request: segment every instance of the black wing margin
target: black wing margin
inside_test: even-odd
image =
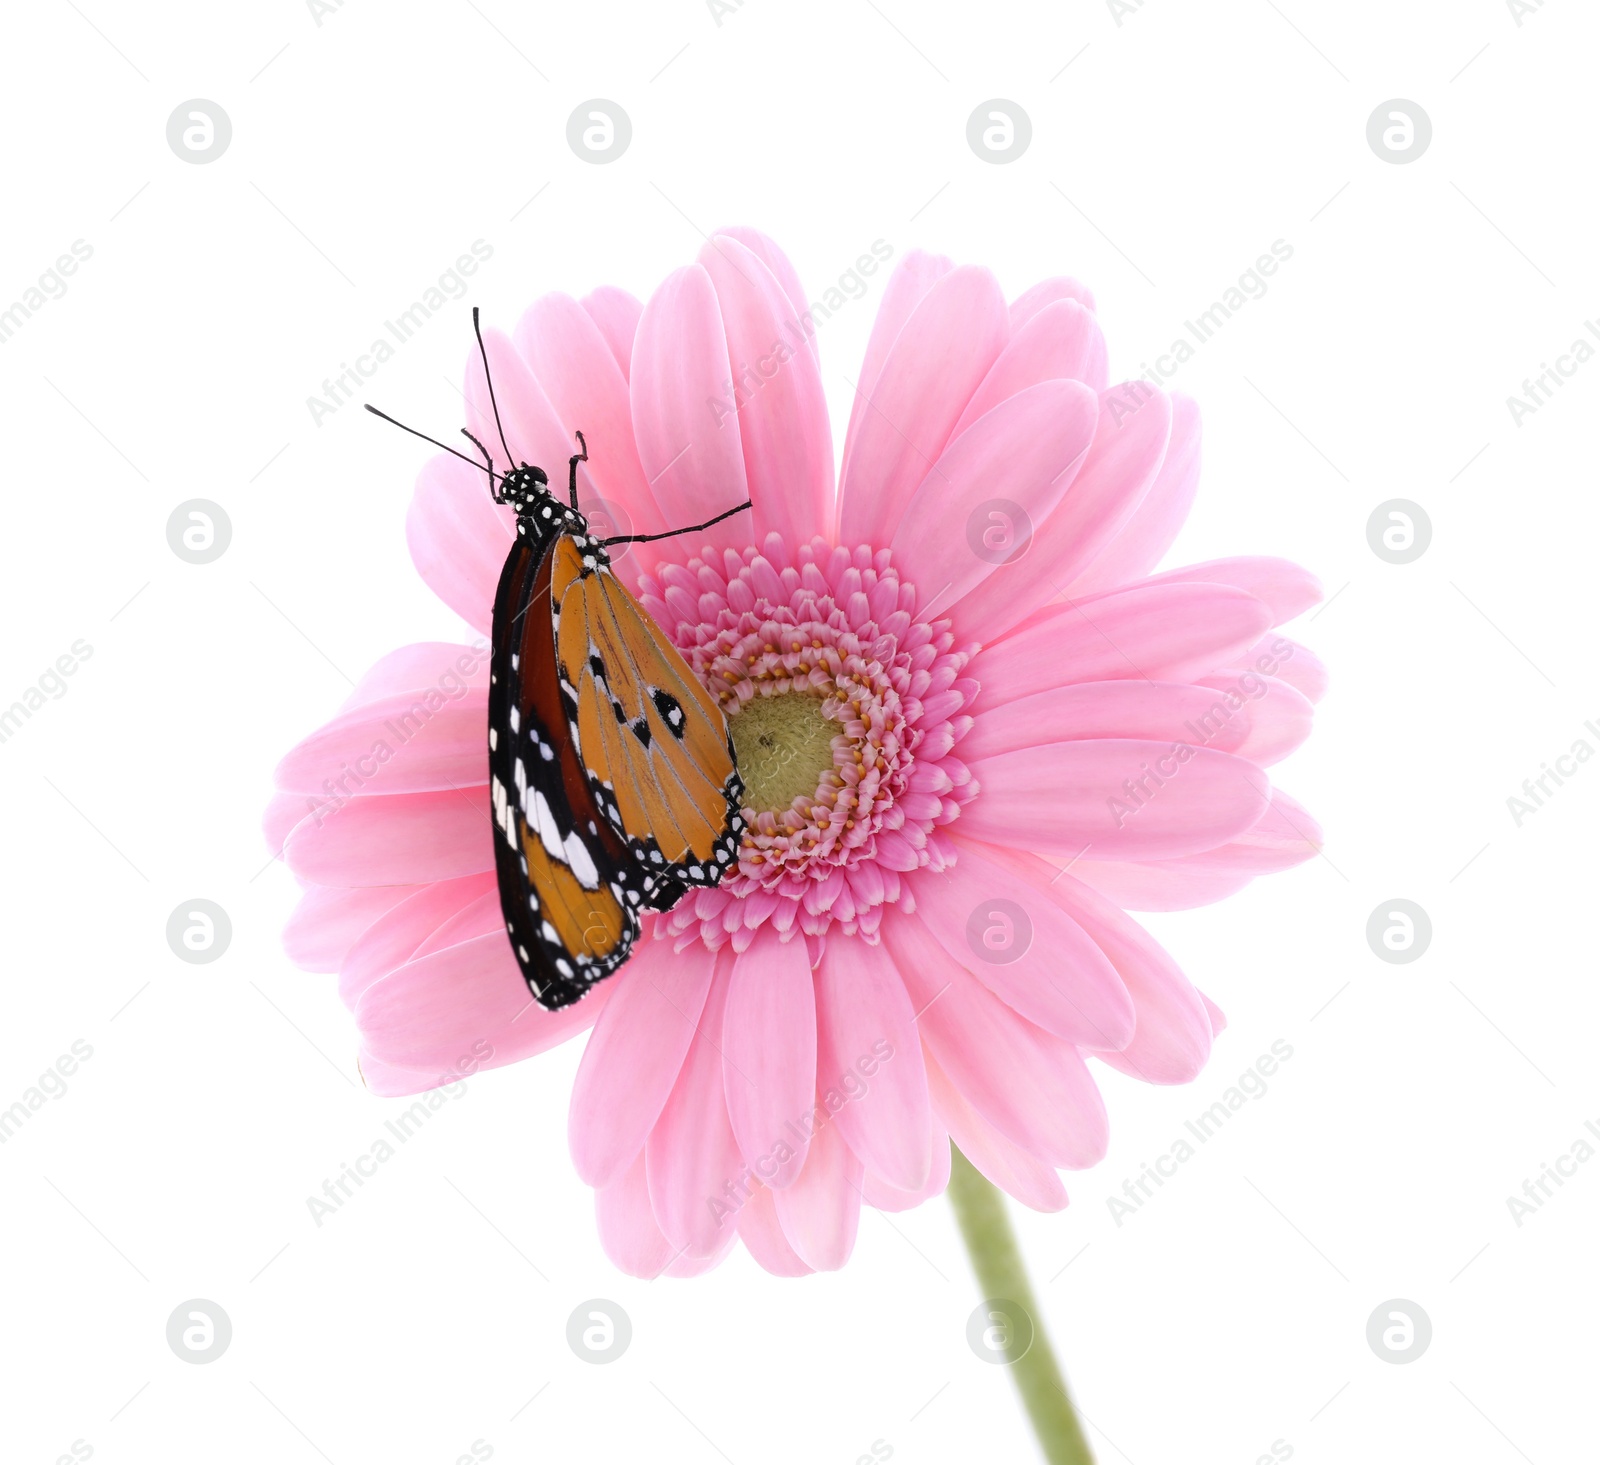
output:
[[[552,543],[543,551],[520,534],[504,565],[494,603],[488,736],[492,811],[499,892],[510,944],[535,1000],[550,1010],[574,1003],[626,961],[639,931],[637,911],[643,901],[640,872],[625,842],[597,807],[561,701],[551,602]]]

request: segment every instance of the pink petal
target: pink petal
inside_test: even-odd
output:
[[[833,466],[831,432],[818,364],[777,280],[757,256],[736,240],[725,236],[709,241],[698,257],[715,288],[726,333],[732,384],[725,395],[744,399],[737,412],[750,497],[754,502],[753,521],[741,542],[761,542],[768,532],[779,532],[793,545],[829,531],[833,516]]]
[[[897,916],[884,921],[883,932],[918,1014],[923,1041],[931,1056],[976,1112],[1009,1140],[1052,1168],[1088,1168],[1103,1158],[1108,1137],[1107,1119],[1101,1098],[1076,1048],[1027,1022],[957,964],[917,919]],[[940,1108],[940,1117],[961,1145],[960,1129],[948,1109]]]
[[[595,1190],[595,1208],[598,1234],[607,1257],[624,1273],[647,1280],[657,1278],[673,1259],[676,1250],[662,1233],[654,1218],[648,1190],[645,1155],[642,1149],[637,1157],[608,1184]]]
[[[421,468],[407,517],[406,534],[413,562],[421,578],[451,608],[486,636],[490,629],[495,587],[515,533],[513,511],[494,504],[489,496],[486,476],[460,460],[441,454],[429,459]]]
[[[780,941],[769,924],[762,926],[751,945],[734,959],[722,1032],[725,1094],[731,1125],[745,1161],[766,1186],[780,1189],[792,1183],[803,1167],[808,1137],[800,1121],[808,1114],[817,1085],[817,1032],[815,999],[809,953],[803,940]]]
[[[1265,775],[1251,762],[1209,748],[1125,738],[1062,743],[1024,749],[973,762],[970,766],[982,793],[962,814],[960,833],[996,844],[1020,844],[1039,853],[1070,858],[1165,860],[1216,849],[1255,825],[1267,807],[1270,787]]]
[[[498,471],[505,471],[507,452],[519,464],[525,463],[544,469],[552,490],[566,496],[569,457],[578,450],[571,426],[565,423],[526,359],[503,331],[487,327],[482,333],[493,384],[493,401],[488,388],[482,356],[475,348],[468,353],[465,387],[468,427],[489,452]],[[586,463],[577,468],[580,500],[599,497]],[[478,474],[478,482],[487,498],[484,474]]]
[[[1031,545],[1016,563],[997,563],[994,554],[982,552],[992,525],[1013,536],[1021,525],[1046,523],[1073,484],[1095,431],[1095,394],[1077,382],[1052,381],[1033,386],[1001,403],[948,446],[915,488],[890,544],[894,565],[924,592],[924,606],[956,607],[955,618],[964,635],[982,636],[982,618],[969,615],[967,603],[1005,582],[1031,560]]]
[[[286,842],[299,824],[310,819],[317,810],[319,801],[303,794],[278,792],[270,799],[263,816],[263,836],[266,844],[275,859],[283,859]]]
[[[836,1125],[827,1121],[826,1109],[819,1103],[822,1118],[811,1140],[806,1163],[797,1182],[783,1190],[771,1193],[783,1233],[797,1256],[816,1271],[833,1271],[843,1266],[853,1249],[859,1218],[863,1172],[861,1163],[845,1142]]]
[[[962,603],[955,617],[964,635],[990,642],[1043,604],[1061,597],[1074,576],[1117,534],[1147,492],[1159,468],[1171,425],[1171,409],[1166,397],[1138,383],[1141,393],[1129,399],[1135,388],[1126,384],[1100,394],[1092,447],[1055,511],[1033,518],[1032,540],[1023,556],[987,580]]]
[[[960,744],[960,756],[967,762],[1026,748],[1087,739],[1128,738],[1173,742],[1181,740],[1236,752],[1253,731],[1249,707],[1231,712],[1210,686],[1129,680],[1075,683],[1034,694],[980,713]]]
[[[835,936],[828,941],[816,977],[818,1043],[817,1090],[829,1106],[839,1103],[833,1122],[863,1165],[900,1191],[917,1191],[926,1185],[930,1171],[930,1110],[913,1008],[888,953],[857,938]]]
[[[1171,546],[1187,517],[1195,495],[1200,471],[1200,417],[1195,402],[1181,394],[1171,395],[1173,418],[1171,430],[1163,462],[1152,486],[1116,537],[1070,587],[1068,593],[1075,598],[1128,584],[1148,574]]]
[[[1096,1047],[1122,1047],[1134,1033],[1134,1006],[1114,968],[1090,938],[1066,913],[988,858],[980,847],[959,839],[956,864],[941,874],[920,871],[911,879],[917,918],[946,954],[1028,1021],[1070,1042]],[[987,798],[987,793],[966,810],[958,827],[964,835],[972,811]]]
[[[810,305],[793,264],[775,241],[760,231],[746,225],[734,225],[717,230],[717,237],[732,237],[759,258],[776,280],[788,305],[791,317],[800,323],[805,330],[807,343],[814,356],[818,355],[813,323],[805,321]]]
[[[412,955],[412,961],[436,951],[491,933],[504,934],[505,926],[499,891],[492,883],[489,888],[442,923],[422,940]]]
[[[342,705],[342,713],[404,693],[424,695],[435,692],[451,700],[460,695],[460,688],[488,688],[490,670],[488,639],[481,638],[473,645],[437,642],[416,643],[400,647],[382,657],[362,676],[355,689]],[[501,561],[504,557],[508,543],[502,543],[498,520],[493,539]],[[499,575],[499,559],[493,574]]]
[[[978,706],[986,708],[1068,682],[1133,679],[1190,682],[1237,659],[1265,631],[1270,612],[1255,598],[1227,587],[1200,585],[1133,587],[1084,602],[1071,602],[1046,609],[982,652],[972,669],[983,685]]]
[[[716,958],[700,944],[674,954],[671,942],[654,940],[644,935],[623,970],[600,985],[609,995],[609,1005],[587,1044],[574,1081],[569,1113],[569,1143],[576,1171],[586,1183],[597,1188],[612,1182],[644,1147],[677,1080],[691,1046],[696,1043]]]
[[[732,958],[730,951],[719,965],[706,1000],[701,1027],[689,1049],[671,1093],[645,1146],[651,1206],[663,1232],[674,1245],[699,1258],[715,1254],[735,1232],[738,1209],[748,1200],[750,1181],[730,1125],[724,1091],[723,1060],[713,1038],[722,1030]]]
[[[364,1087],[376,1097],[385,1098],[407,1097],[428,1092],[443,1087],[440,1077],[434,1070],[418,1070],[399,1065],[392,1065],[366,1054],[360,1054],[356,1061],[356,1071]]]
[[[1137,1018],[1133,1040],[1121,1050],[1099,1051],[1096,1055],[1120,1071],[1153,1084],[1187,1083],[1201,1071],[1210,1053],[1212,1032],[1202,999],[1164,949],[1125,912],[1067,873],[1053,871],[1046,862],[1021,852],[985,847],[990,856],[1051,899],[1074,918],[1112,962],[1132,998]]]
[[[568,295],[552,294],[542,297],[523,316],[513,337],[519,350],[532,367],[572,444],[573,433],[582,430],[589,457],[583,466],[597,499],[580,496],[579,505],[599,535],[656,533],[673,526],[667,525],[647,484],[635,442],[629,382],[602,333],[587,312]],[[635,547],[617,546],[612,559],[619,572],[627,577],[642,561]],[[567,486],[566,458],[548,467],[552,489],[565,499]]]
[[[1316,819],[1285,791],[1278,789],[1273,791],[1269,806],[1252,828],[1211,855],[1214,865],[1232,864],[1261,873],[1276,872],[1304,862],[1319,852],[1324,842],[1322,830]]]
[[[912,495],[946,447],[957,421],[1005,343],[1007,330],[1004,300],[991,273],[975,266],[961,266],[938,278],[914,308],[887,355],[880,375],[859,412],[842,470],[840,505],[840,539],[845,545],[887,543],[901,522]]]
[[[1186,910],[1218,902],[1244,889],[1255,877],[1255,872],[1216,868],[1206,864],[1204,855],[1166,863],[1098,862],[1087,859],[1072,863],[1072,874],[1119,906],[1133,911],[1156,912]]]
[[[503,931],[494,931],[415,959],[365,989],[356,1006],[356,1020],[362,1031],[364,1051],[387,1063],[419,1069],[436,1068],[443,1083],[456,1073],[502,1066],[548,1050],[591,1025],[604,1007],[603,987],[582,1002],[551,1013],[533,1003]]]
[[[952,432],[957,436],[985,413],[1020,391],[1047,380],[1074,380],[1085,384],[1098,393],[1107,385],[1107,357],[1105,340],[1094,314],[1073,300],[1053,302],[1026,321],[1022,328],[1014,331],[968,403]]]
[[[1038,1212],[1057,1212],[1068,1205],[1068,1194],[1054,1169],[1020,1146],[1007,1139],[981,1117],[944,1074],[930,1053],[926,1060],[932,1102],[941,1122],[949,1129],[951,1140],[982,1175],[1010,1196]]]
[[[1203,684],[1243,703],[1239,720],[1248,720],[1248,732],[1231,751],[1263,767],[1270,766],[1286,757],[1304,742],[1311,732],[1315,716],[1312,704],[1288,683],[1246,671],[1230,671],[1205,679]]]
[[[1031,287],[1016,299],[1009,308],[1009,322],[1012,333],[1020,331],[1033,316],[1057,301],[1073,301],[1092,312],[1096,309],[1094,296],[1088,288],[1072,277],[1058,276],[1046,279]]]
[[[285,860],[298,877],[315,883],[364,886],[430,883],[485,871],[494,866],[487,784],[454,791],[352,798],[337,808],[300,821],[284,845]]]
[[[415,887],[377,887],[385,891],[397,888],[413,892],[377,919],[352,943],[340,967],[339,995],[353,1010],[366,989],[410,960],[433,933],[475,903],[482,896],[495,890],[493,872]]]
[[[930,1099],[930,1141],[931,1160],[927,1181],[915,1191],[900,1190],[868,1170],[864,1176],[863,1197],[866,1203],[880,1210],[898,1212],[912,1209],[930,1199],[944,1193],[949,1181],[951,1149],[950,1137],[943,1122],[933,1113]],[[918,1039],[920,1060],[926,1072],[926,1056]]]
[[[1322,587],[1317,577],[1298,565],[1280,558],[1261,556],[1245,556],[1217,560],[1167,571],[1147,579],[1146,584],[1203,583],[1230,585],[1253,596],[1267,606],[1272,615],[1271,625],[1276,626],[1293,619],[1323,599]]]
[[[844,445],[843,461],[849,462],[862,418],[871,411],[867,403],[877,386],[890,351],[916,307],[935,283],[954,268],[950,259],[913,248],[897,265],[888,278],[863,359]]]
[[[312,886],[303,893],[281,935],[288,958],[304,970],[319,972],[337,972],[351,946],[382,916],[422,888],[406,886],[359,888]]]
[[[783,1232],[771,1190],[758,1186],[738,1214],[738,1235],[757,1263],[770,1274],[778,1276],[797,1276],[809,1274],[812,1270],[793,1250]]]
[[[1267,637],[1247,654],[1247,662],[1261,671],[1263,658],[1272,666],[1270,673],[1292,686],[1313,704],[1318,703],[1327,692],[1328,678],[1326,667],[1313,652],[1286,637],[1274,635]]]
[[[663,522],[673,528],[701,523],[750,498],[740,423],[731,398],[727,332],[710,274],[697,264],[671,273],[646,304],[635,343],[630,391],[632,416],[640,460]],[[698,536],[703,543],[731,549],[751,542],[752,528],[748,516],[736,516]]]
[[[487,781],[488,759],[486,742],[487,704],[484,692],[458,684],[453,698],[435,688],[431,694],[398,693],[345,713],[302,740],[279,764],[274,776],[279,788],[336,800],[358,792],[392,794],[439,791]]]
[[[713,1252],[705,1256],[699,1256],[686,1252],[680,1253],[667,1267],[664,1275],[675,1278],[689,1278],[705,1274],[721,1264],[733,1248],[737,1235],[736,1227],[731,1225],[725,1228],[726,1235]]]
[[[1187,909],[1221,900],[1246,886],[1257,875],[1273,873],[1304,862],[1318,852],[1323,838],[1318,824],[1300,805],[1281,790],[1273,790],[1270,804],[1253,829],[1213,850],[1179,859],[1152,863],[1099,863],[1086,859],[1073,864],[1072,873],[1123,908],[1150,911]]]
[[[633,345],[642,311],[642,304],[625,290],[611,286],[601,286],[582,299],[581,304],[605,339],[626,381],[629,375]]]

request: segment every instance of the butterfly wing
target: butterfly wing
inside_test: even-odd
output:
[[[690,887],[716,885],[733,862],[743,821],[739,811],[743,790],[723,716],[678,652],[603,561],[574,538],[565,535],[553,545],[550,591],[555,609],[556,650],[563,699],[573,723],[592,798],[641,868],[645,905],[668,910]]]
[[[498,885],[510,943],[536,1001],[550,1009],[573,1003],[626,960],[640,928],[635,910],[644,903],[643,879],[630,847],[597,805],[592,781],[579,754],[558,673],[551,580],[559,538],[542,553],[532,539],[519,536],[505,562],[494,605],[489,712],[490,774]]]

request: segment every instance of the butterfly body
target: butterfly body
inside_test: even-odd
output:
[[[497,585],[493,609],[488,745],[497,883],[509,942],[535,1001],[552,1010],[577,1001],[626,961],[640,932],[641,912],[668,910],[692,888],[716,885],[737,860],[743,790],[723,715],[674,647],[613,572],[607,546],[699,531],[751,507],[748,500],[701,524],[657,534],[598,539],[578,506],[577,465],[589,458],[583,434],[575,434],[581,450],[569,459],[566,503],[551,493],[544,469],[514,460],[496,404],[476,308],[473,321],[506,472],[497,471],[491,451],[464,429],[483,459],[492,498],[515,511],[516,534]],[[475,460],[369,406],[366,410],[470,463]]]
[[[579,511],[549,495],[538,469],[508,474],[501,493],[517,510],[516,538],[502,572],[494,603],[488,737],[498,885],[510,943],[536,1001],[552,1009],[577,1000],[626,960],[638,935],[641,911],[670,909],[691,887],[716,884],[736,860],[742,790],[723,718],[680,657],[613,573],[608,552]]]

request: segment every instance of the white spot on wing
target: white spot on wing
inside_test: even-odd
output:
[[[525,806],[546,851],[552,858],[564,859],[564,851],[556,820],[542,792],[534,788]]]
[[[598,872],[591,855],[575,831],[565,840],[564,851],[567,863],[585,889],[597,889],[599,882]]]

